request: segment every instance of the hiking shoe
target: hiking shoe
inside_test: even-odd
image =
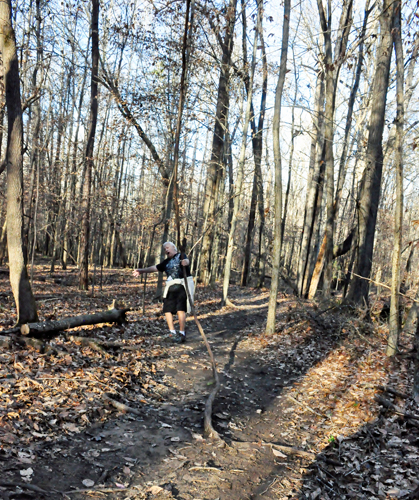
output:
[[[176,334],[172,336],[174,342],[180,344],[185,342],[186,340],[186,335],[182,334],[178,331],[176,331]]]

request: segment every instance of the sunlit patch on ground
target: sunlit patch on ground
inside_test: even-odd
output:
[[[161,453],[146,473],[151,475],[163,467],[164,473],[154,491],[166,495],[167,473],[172,485],[182,498],[228,498],[239,500],[256,492],[268,499],[322,499],[326,500],[403,498],[417,487],[419,446],[418,420],[404,418],[404,414],[416,415],[418,407],[409,399],[385,392],[383,386],[408,395],[412,384],[412,361],[407,356],[389,364],[385,356],[386,326],[371,324],[335,309],[322,313],[316,304],[279,294],[275,336],[264,335],[268,291],[231,286],[233,306],[220,308],[221,288],[197,288],[197,313],[214,348],[224,382],[224,392],[216,397],[217,428],[231,446],[218,449],[202,440],[201,412],[212,382],[210,366],[197,331],[190,343],[174,347],[166,342],[167,328],[160,303],[155,298],[157,279],[149,280],[144,294],[143,284],[132,280],[131,270],[103,270],[102,278],[89,293],[77,291],[76,269],[49,275],[48,266],[37,267],[35,289],[41,319],[55,319],[105,310],[115,298],[130,309],[125,326],[104,324],[77,328],[46,342],[44,353],[19,343],[16,338],[0,347],[0,416],[1,466],[11,461],[25,474],[33,467],[37,483],[42,464],[55,465],[54,450],[67,450],[64,464],[76,471],[81,458],[92,452],[105,459],[101,437],[91,430],[103,426],[123,425],[118,438],[129,441],[134,426],[142,439],[148,439],[149,450],[136,447],[142,461],[155,444],[148,428],[136,415],[121,413],[111,401],[145,412],[154,411],[147,425],[162,433]],[[132,481],[131,498],[144,499],[150,491],[139,493],[137,481],[143,480],[144,464],[137,470],[125,460],[129,455],[124,449],[109,482],[115,489]],[[7,277],[0,275],[0,324],[4,329],[13,325],[13,304]],[[302,456],[271,450],[271,443],[283,443],[307,454]],[[181,432],[188,436],[181,452],[173,449]],[[52,455],[37,456],[34,449],[51,444]],[[394,406],[385,411],[378,397],[384,397]],[[250,447],[237,451],[233,444],[246,440]],[[401,339],[405,349],[411,349],[411,339]],[[118,499],[117,492],[95,494]],[[81,343],[78,337],[91,338],[93,343]],[[193,319],[189,317],[187,328],[193,329]],[[4,473],[11,477],[15,472],[6,468]],[[81,483],[81,475],[70,480]]]

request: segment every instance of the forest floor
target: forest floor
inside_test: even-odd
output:
[[[212,347],[222,383],[213,408],[213,423],[223,440],[216,443],[203,438],[203,408],[214,383],[209,358],[192,317],[187,322],[187,343],[180,345],[170,343],[160,304],[153,301],[155,284],[147,284],[144,316],[142,312],[143,285],[131,277],[131,270],[104,270],[102,287],[96,287],[94,295],[77,291],[77,270],[60,271],[51,276],[46,265],[35,268],[34,288],[41,320],[56,319],[105,310],[114,298],[131,308],[126,325],[101,325],[81,327],[48,341],[40,352],[21,343],[20,336],[0,337],[0,497],[4,499],[177,499],[181,500],[304,499],[369,499],[418,498],[414,492],[419,486],[419,408],[410,398],[413,370],[411,339],[402,338],[403,353],[390,362],[385,357],[387,326],[376,320],[372,322],[317,303],[299,300],[285,293],[278,296],[277,334],[267,337],[264,333],[269,291],[232,286],[230,298],[236,307],[219,308],[221,288],[210,289],[199,286],[196,293],[197,314]],[[15,312],[7,273],[0,274],[0,328],[12,327]],[[98,342],[83,346],[71,336],[96,338]],[[112,399],[135,409],[124,413],[115,408]]]

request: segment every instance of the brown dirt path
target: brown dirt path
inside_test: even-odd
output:
[[[297,499],[392,498],[392,490],[400,499],[415,487],[414,475],[418,468],[413,459],[419,440],[417,429],[408,422],[400,422],[391,415],[380,417],[380,407],[374,403],[375,384],[396,381],[381,361],[382,335],[372,336],[370,331],[353,332],[337,314],[317,315],[311,304],[300,304],[291,297],[282,297],[278,314],[278,335],[268,339],[263,334],[268,292],[232,287],[232,300],[239,308],[218,308],[218,291],[202,292],[198,313],[217,360],[222,386],[214,405],[214,426],[224,439],[224,443],[212,443],[202,438],[203,408],[213,383],[210,362],[193,320],[188,320],[188,342],[182,345],[171,344],[165,337],[164,319],[159,315],[160,305],[149,306],[146,319],[135,313],[129,316],[129,325],[118,332],[124,339],[136,335],[136,340],[146,346],[141,356],[152,363],[153,370],[144,378],[145,366],[121,386],[121,401],[139,410],[142,414],[121,413],[108,406],[107,412],[83,428],[79,419],[76,430],[69,424],[62,424],[66,431],[47,441],[40,439],[28,445],[5,446],[0,468],[3,483],[23,483],[22,471],[33,469],[28,484],[44,489],[46,493],[0,484],[0,498],[65,498],[152,499],[175,498],[181,500]],[[125,368],[126,357],[115,354],[109,369],[115,373]],[[97,384],[106,384],[103,368]],[[393,447],[388,447],[383,435],[393,440]],[[396,380],[400,390],[407,378]],[[389,470],[398,457],[399,467]],[[399,461],[403,447],[405,463]],[[299,454],[287,447],[305,451]],[[369,343],[375,348],[367,353]],[[94,328],[88,336],[99,332]]]

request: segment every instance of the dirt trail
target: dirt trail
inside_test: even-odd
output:
[[[267,310],[268,292],[232,287],[232,300],[239,307],[220,309],[209,300],[209,306],[201,307],[200,318],[217,360],[222,386],[214,405],[214,427],[225,440],[221,444],[202,440],[204,403],[213,383],[210,363],[197,329],[191,318],[187,324],[187,344],[173,344],[165,338],[162,317],[154,319],[162,326],[159,334],[148,335],[147,340],[160,355],[154,358],[155,373],[148,383],[149,397],[136,407],[142,415],[115,412],[104,422],[98,422],[79,433],[68,433],[57,440],[34,443],[31,448],[30,467],[34,470],[30,482],[48,493],[42,493],[5,486],[0,491],[2,498],[60,498],[54,491],[65,492],[64,497],[74,499],[101,498],[116,499],[175,498],[181,500],[219,500],[320,498],[329,499],[358,498],[394,498],[386,492],[393,486],[414,488],[413,478],[403,477],[404,484],[384,483],[389,474],[370,481],[353,479],[352,467],[358,475],[371,476],[354,450],[363,439],[362,431],[373,434],[378,425],[386,427],[386,423],[377,419],[379,407],[372,408],[370,393],[360,411],[351,404],[341,410],[342,402],[327,394],[342,393],[342,401],[358,382],[345,375],[344,390],[337,381],[319,400],[317,392],[332,372],[336,372],[336,380],[352,366],[364,347],[350,353],[341,368],[332,365],[334,356],[344,358],[355,343],[353,335],[332,317],[315,317],[308,304],[301,307],[292,297],[281,300],[278,325],[287,335],[268,340],[262,334]],[[3,481],[22,483],[21,470],[30,466],[19,456],[0,463]],[[404,425],[405,436],[397,431],[400,440],[410,436],[409,443],[416,449],[417,429]],[[380,441],[373,437],[371,449],[365,450],[375,456]],[[355,426],[349,412],[359,412],[359,425]],[[301,454],[269,444],[292,447],[306,452]],[[143,319],[133,313],[128,321],[140,324]],[[316,374],[322,365],[325,372],[316,383]],[[341,415],[350,416],[344,421]]]

